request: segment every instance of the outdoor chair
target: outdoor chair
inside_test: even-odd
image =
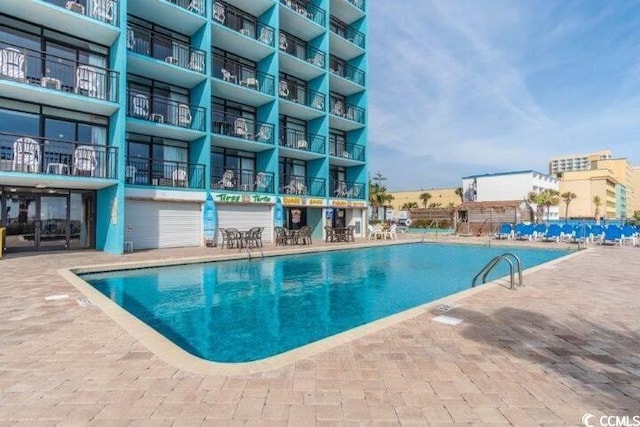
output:
[[[512,225],[507,223],[502,223],[496,233],[494,235],[496,239],[507,239],[507,240],[511,238],[513,233],[513,229]]]
[[[332,227],[328,226],[324,226],[325,232],[325,241],[328,242],[333,242],[337,240],[337,236],[336,232]]]
[[[559,243],[562,231],[562,227],[557,224],[550,224],[545,233],[542,236],[542,240],[545,241],[554,241]]]
[[[262,27],[260,31],[260,35],[258,38],[258,40],[270,46],[272,45],[273,41],[273,30],[270,29],[266,27]]]
[[[237,118],[234,122],[235,136],[243,138],[249,138],[250,135],[248,123],[246,119],[242,118]]]
[[[276,246],[281,245],[287,245],[289,241],[288,236],[286,230],[282,227],[274,227],[275,241]]]
[[[333,114],[339,116],[344,116],[344,106],[342,102],[340,101],[336,101],[333,106],[332,111]]]
[[[188,178],[187,173],[185,170],[181,169],[177,169],[172,172],[171,180],[172,178],[172,186],[175,187],[188,187]]]
[[[232,82],[232,81],[237,84],[237,76],[232,74],[232,73],[224,68],[222,68],[221,71],[223,78],[223,80],[228,82]]]
[[[266,192],[268,188],[267,177],[265,173],[264,172],[260,172],[256,174],[255,187],[255,191],[260,192]]]
[[[224,172],[221,178],[217,183],[219,187],[224,189],[233,188],[234,186],[234,171],[229,169]]]
[[[205,5],[204,0],[191,0],[188,6],[187,5],[187,10],[188,10],[195,13],[199,15],[204,15],[205,13]]]
[[[192,117],[189,105],[185,104],[178,104],[178,126],[185,127],[190,127],[192,122]]]
[[[86,91],[89,97],[98,97],[98,73],[97,69],[87,65],[79,65],[76,70],[76,84],[74,89],[75,93],[79,93],[81,91]]]
[[[288,43],[286,35],[282,33],[280,33],[279,38],[279,48],[286,51],[288,47]]]
[[[19,50],[11,47],[8,47],[0,49],[0,74],[13,79],[21,80],[25,80],[25,55]]]
[[[73,175],[85,175],[94,176],[97,165],[97,160],[95,150],[93,147],[84,145],[76,148],[74,152],[73,159],[74,166],[73,167]]]
[[[142,94],[137,94],[132,97],[132,115],[136,117],[147,119],[149,116],[149,101],[147,96]]]
[[[213,19],[218,22],[222,24],[224,24],[225,20],[225,8],[223,4],[219,2],[215,2],[214,5]]]
[[[279,95],[284,98],[288,98],[290,94],[288,87],[288,83],[286,81],[282,80],[281,80],[279,84]]]
[[[114,0],[93,0],[93,8],[91,14],[91,16],[104,22],[113,23],[114,14],[113,16],[114,9]]]
[[[262,124],[259,129],[259,132],[255,135],[255,139],[258,141],[265,142],[271,142],[272,136],[272,131],[271,127],[265,124]]]
[[[204,53],[200,52],[190,52],[190,60],[188,66],[190,69],[201,73],[205,73],[205,57]]]
[[[625,225],[622,229],[621,244],[623,245],[628,241],[632,242],[632,246],[636,246],[637,242],[637,238],[638,234],[635,227],[631,225]]]
[[[335,193],[335,196],[340,197],[347,197],[348,193],[348,191],[347,186],[345,182],[339,182],[334,193]]]
[[[300,242],[305,245],[308,243],[308,244],[312,244],[311,229],[309,226],[304,226],[299,229],[298,234],[298,243],[301,243]]]
[[[35,139],[25,137],[17,138],[13,145],[13,156],[12,171],[31,172],[35,172],[39,171],[40,165],[40,145]]]

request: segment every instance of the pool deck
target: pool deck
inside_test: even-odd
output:
[[[94,251],[7,255],[0,263],[0,425],[147,425],[151,426],[248,425],[498,425],[581,425],[583,414],[592,414],[591,424],[598,425],[599,416],[640,415],[640,248],[592,245],[589,250],[540,268],[524,276],[526,285],[514,292],[496,284],[454,299],[456,307],[445,314],[464,321],[455,326],[435,322],[436,309],[425,310],[403,321],[284,366],[260,373],[239,375],[202,374],[180,369],[158,357],[93,304],[84,304],[84,295],[58,274],[59,269],[79,266],[204,257],[238,253],[226,250],[199,248],[143,251],[118,257]],[[313,243],[313,248],[358,246],[366,241],[351,243]],[[438,237],[442,240],[484,244],[487,239]],[[533,243],[535,247],[569,247],[565,244]],[[45,296],[69,295],[68,299],[45,301]],[[267,244],[264,253],[282,250]],[[417,236],[400,236],[408,241]],[[508,242],[519,246],[530,243]]]

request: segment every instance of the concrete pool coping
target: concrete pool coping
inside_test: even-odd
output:
[[[209,361],[190,354],[117,304],[80,278],[77,274],[95,273],[148,268],[234,260],[248,260],[246,253],[239,252],[234,254],[166,260],[146,261],[75,267],[57,270],[59,274],[70,283],[121,327],[159,358],[177,368],[193,373],[205,375],[245,375],[265,372],[287,366],[320,353],[430,312],[434,308],[445,303],[454,303],[487,289],[508,284],[508,275],[477,287],[468,289],[371,322],[282,353],[252,362],[232,363],[225,363]],[[344,247],[309,247],[306,251],[301,249],[272,251],[265,253],[264,257],[288,255],[301,255],[320,252],[357,249],[382,246],[378,243],[365,243]],[[586,250],[576,251],[552,260],[524,270],[524,276],[593,250],[588,247]],[[476,243],[467,243],[426,240],[423,242],[452,245],[483,245]],[[421,243],[421,240],[387,241],[384,245],[392,245]],[[545,250],[534,245],[526,248]],[[506,248],[513,247],[508,245],[499,245]]]

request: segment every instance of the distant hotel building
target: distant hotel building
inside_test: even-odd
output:
[[[355,226],[360,236],[364,234],[367,208],[367,21],[365,0],[75,0],[1,0],[0,9],[0,226],[7,228],[7,250],[90,248],[122,254],[124,242],[131,242],[136,249],[203,245],[206,233],[205,208],[214,199],[218,227],[264,227],[263,240],[271,242],[277,205],[284,205],[283,223],[288,228],[311,227],[314,238],[322,238],[325,225]]]

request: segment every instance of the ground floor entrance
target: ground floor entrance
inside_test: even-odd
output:
[[[56,189],[46,189],[11,187],[0,187],[0,226],[6,227],[5,252],[35,251],[90,248],[95,247],[95,191],[79,191]]]

